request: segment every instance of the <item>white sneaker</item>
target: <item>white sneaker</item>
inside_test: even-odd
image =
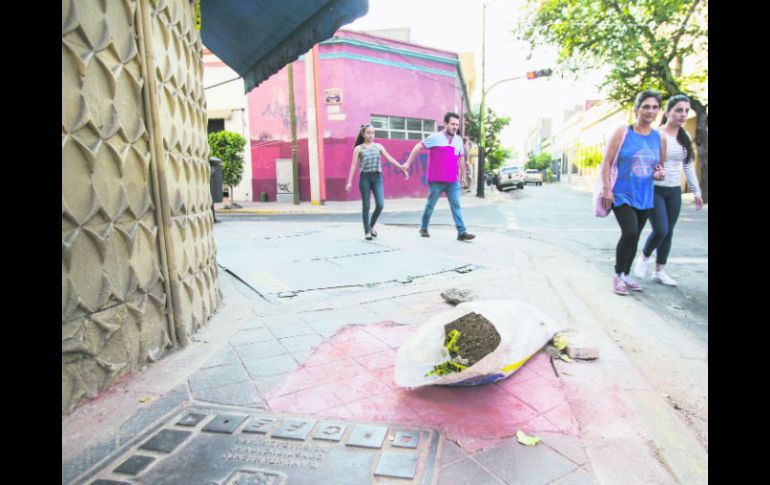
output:
[[[635,276],[641,279],[645,278],[647,273],[648,268],[649,258],[645,258],[642,253],[639,257],[635,265],[633,270]]]
[[[677,282],[664,272],[666,271],[662,270],[655,272],[653,278],[659,282],[667,286],[677,286]]]

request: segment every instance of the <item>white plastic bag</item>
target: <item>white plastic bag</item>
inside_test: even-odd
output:
[[[527,303],[509,300],[466,302],[433,317],[421,326],[398,350],[395,368],[395,381],[400,387],[413,388],[429,385],[473,386],[495,382],[511,375],[562,329],[551,319]],[[501,339],[496,349],[473,365],[461,372],[455,372],[442,376],[426,376],[435,366],[450,359],[449,353],[444,346],[445,338],[444,326],[471,312],[481,315],[494,325]]]

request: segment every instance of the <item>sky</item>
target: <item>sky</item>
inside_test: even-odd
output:
[[[470,52],[474,53],[477,83],[474,93],[470,94],[472,107],[478,106],[481,100],[481,69],[483,0],[369,0],[369,13],[342,28],[352,30],[365,30],[409,27],[412,43],[455,52]],[[584,76],[579,83],[555,74],[549,78],[513,80],[496,86],[486,95],[486,104],[497,113],[511,118],[511,123],[501,134],[503,147],[516,148],[523,162],[525,140],[529,130],[540,117],[561,117],[563,110],[582,104],[585,99],[598,99],[602,97],[595,87],[599,80],[598,75]],[[529,45],[515,41],[512,31],[518,20],[524,0],[486,0],[486,87],[500,80],[524,75],[528,71],[556,67],[556,49],[552,47],[537,48],[528,60]]]

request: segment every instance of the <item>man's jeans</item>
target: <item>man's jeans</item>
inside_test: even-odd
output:
[[[467,231],[462,219],[460,204],[460,197],[461,189],[459,181],[451,183],[435,182],[429,182],[429,196],[423,213],[422,220],[421,229],[427,230],[429,222],[436,204],[442,192],[446,192],[451,209],[454,221],[459,234],[463,234]]]

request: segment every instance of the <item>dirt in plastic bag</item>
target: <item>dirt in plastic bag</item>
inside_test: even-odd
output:
[[[473,312],[463,316],[456,320],[445,325],[444,327],[446,336],[453,330],[457,330],[460,334],[457,344],[460,350],[459,354],[464,359],[468,360],[468,366],[471,366],[496,349],[500,343],[501,338],[494,326],[484,317],[477,313]]]

